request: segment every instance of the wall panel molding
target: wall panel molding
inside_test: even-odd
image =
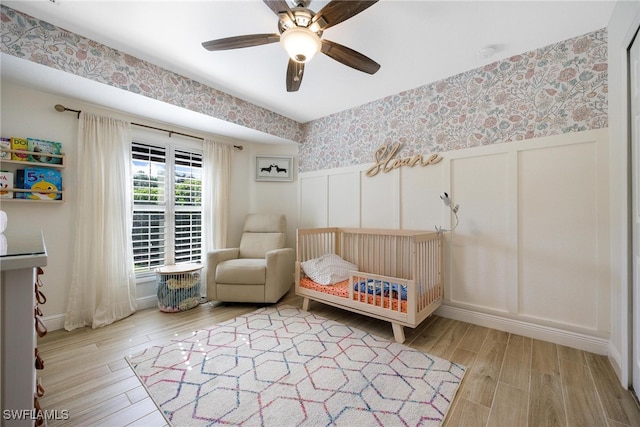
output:
[[[311,207],[319,212],[338,212],[344,209],[356,209],[364,219],[357,226],[434,230],[435,226],[452,227],[454,219],[439,197],[445,190],[459,206],[459,228],[445,234],[444,255],[444,272],[445,306],[441,311],[442,316],[457,316],[477,322],[491,322],[495,327],[552,341],[566,340],[564,344],[605,354],[610,330],[610,294],[609,271],[608,133],[606,128],[509,143],[492,145],[442,153],[443,161],[425,168],[402,168],[381,176],[366,177],[365,172],[373,164],[366,164],[299,174],[301,223],[313,227],[333,226],[332,216],[306,215]],[[337,180],[344,186],[357,181],[361,188],[340,188],[340,194],[353,194],[348,200],[317,191],[306,193],[318,179]]]

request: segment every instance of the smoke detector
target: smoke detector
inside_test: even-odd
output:
[[[487,45],[477,51],[477,54],[485,58],[488,58],[494,55],[497,51],[497,47],[494,45]]]

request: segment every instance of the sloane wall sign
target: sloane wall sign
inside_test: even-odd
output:
[[[381,146],[375,151],[374,156],[376,164],[366,171],[366,175],[370,177],[377,175],[380,172],[386,173],[392,170],[405,166],[412,167],[416,165],[425,166],[435,164],[441,161],[443,159],[437,154],[433,154],[426,158],[419,154],[416,154],[410,157],[394,158],[402,143],[396,143],[394,144]]]

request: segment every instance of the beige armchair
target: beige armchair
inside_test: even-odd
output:
[[[285,248],[286,217],[282,215],[266,214],[249,214],[246,218],[239,248],[218,249],[207,253],[207,300],[235,302],[275,303],[290,289],[294,280],[294,272],[295,254],[293,248]]]

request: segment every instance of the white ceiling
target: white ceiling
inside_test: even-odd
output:
[[[360,14],[325,31],[323,37],[359,51],[382,65],[374,76],[358,72],[320,53],[307,64],[300,90],[291,94],[285,91],[287,57],[279,43],[227,51],[209,52],[200,45],[204,41],[238,35],[261,33],[277,33],[277,16],[260,0],[142,1],[33,0],[1,1],[5,5],[208,85],[300,122],[305,122],[426,84],[505,58],[606,27],[616,1],[422,1],[382,0]],[[54,82],[41,78],[40,86],[55,82],[50,88],[53,93],[72,94],[79,86],[72,78]],[[8,67],[3,58],[3,77],[7,73],[27,79],[20,70],[20,60]],[[496,45],[497,52],[488,58],[477,55],[478,50],[488,45]],[[125,111],[134,108],[131,100],[110,106]],[[312,0],[310,9],[319,11],[328,1]],[[105,105],[102,99],[86,99],[88,95],[85,91],[84,101]],[[145,107],[146,115],[153,119],[156,114]]]

